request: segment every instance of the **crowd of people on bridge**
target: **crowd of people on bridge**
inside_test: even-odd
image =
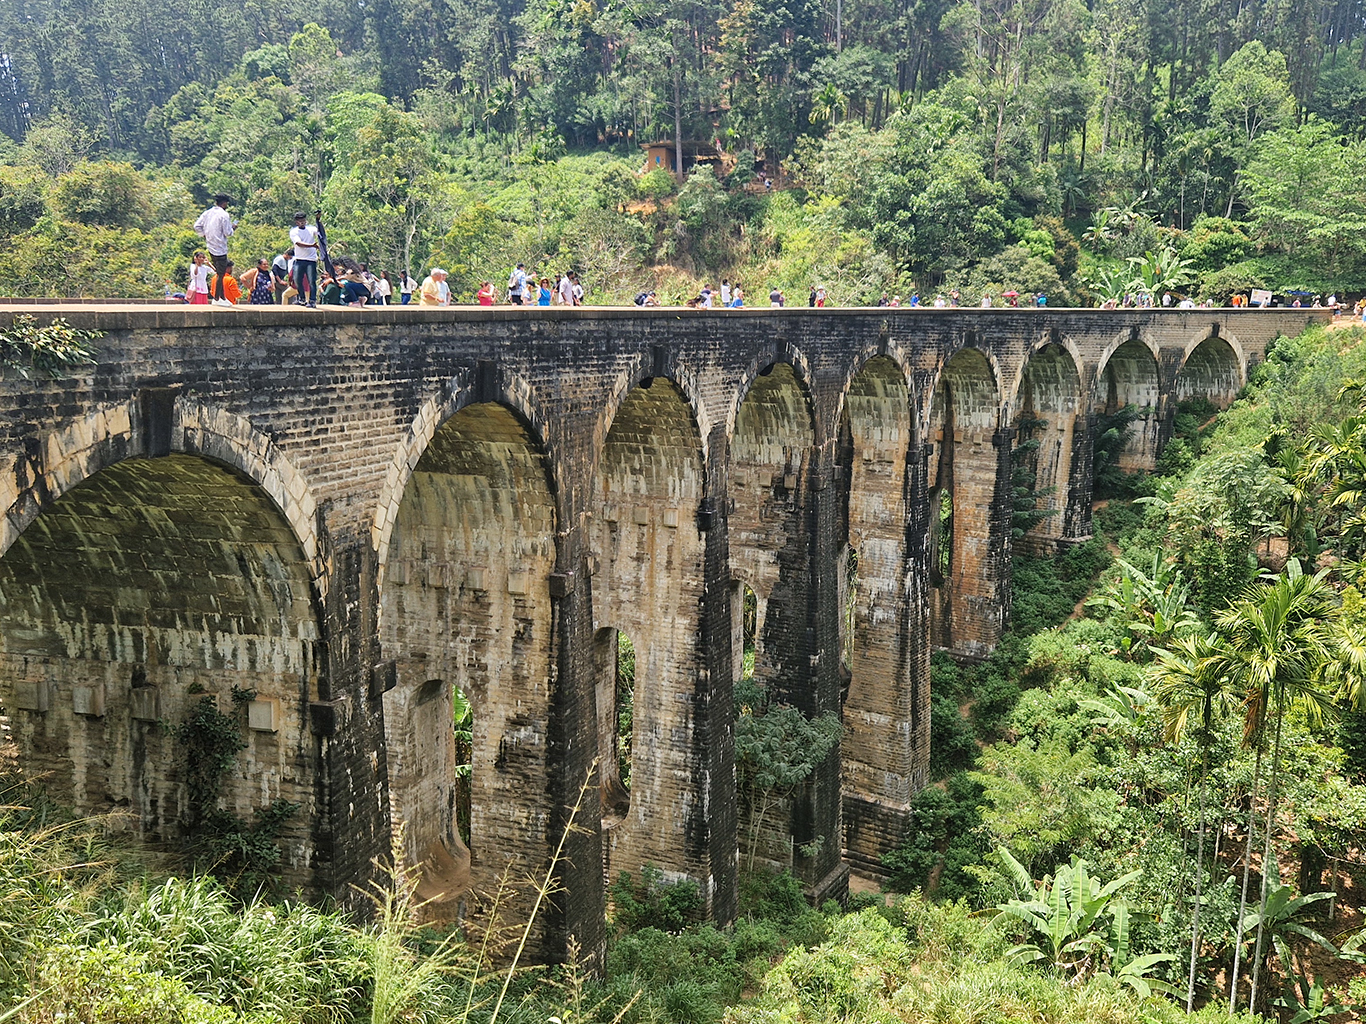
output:
[[[408,270],[371,272],[367,264],[345,256],[329,259],[320,214],[295,213],[285,249],[273,258],[260,257],[240,276],[227,250],[238,223],[228,213],[231,197],[219,193],[193,225],[208,250],[194,252],[183,293],[174,291],[168,281],[166,298],[191,304],[232,307],[238,304],[359,307],[394,304],[442,307],[471,302],[484,307],[505,303],[522,306],[584,306],[586,289],[577,272],[569,268],[558,274],[531,271],[520,261],[511,270],[502,294],[491,280],[483,280],[471,298],[461,299],[453,295],[445,269],[434,266],[420,284]],[[718,287],[705,282],[696,294],[680,304],[693,309],[744,308],[749,304],[743,284],[724,278]],[[1107,299],[1100,308],[1208,307],[1214,304],[1165,291],[1160,296],[1140,290]],[[956,288],[924,298],[915,290],[904,303],[901,295],[883,292],[876,305],[881,308],[960,308],[964,298]],[[996,293],[984,291],[976,305],[981,308],[1047,307],[1049,297],[1041,291],[1027,296],[1009,288]],[[813,283],[808,290],[807,307],[820,309],[831,303],[826,287]],[[1270,305],[1270,292],[1233,295],[1231,306]],[[652,308],[663,304],[656,290],[648,289],[635,294],[634,305]],[[787,295],[775,284],[768,291],[769,308],[787,307]],[[1313,296],[1312,306],[1341,309],[1336,295]],[[1290,292],[1287,305],[1308,306],[1309,292]],[[1353,311],[1355,316],[1366,318],[1365,298]]]

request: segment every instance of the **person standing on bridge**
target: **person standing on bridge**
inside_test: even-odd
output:
[[[271,264],[270,275],[272,280],[275,304],[284,304],[284,293],[289,289],[292,275],[291,266],[294,254],[292,247],[275,257]]]
[[[294,226],[289,233],[295,254],[293,267],[294,281],[298,294],[295,304],[306,304],[311,308],[316,306],[317,300],[318,277],[317,270],[319,236],[316,226],[307,224],[307,216],[303,211],[294,215]]]
[[[189,271],[189,275],[185,291],[186,301],[190,304],[209,304],[209,288],[208,284],[210,268],[207,263],[205,254],[201,251],[196,251],[193,255]]]
[[[435,266],[431,271],[428,277],[422,283],[419,294],[419,305],[432,307],[446,304],[442,299],[442,286],[446,279],[446,270]]]
[[[234,304],[225,298],[224,289],[228,264],[228,239],[234,232],[236,224],[226,211],[231,199],[225,194],[214,195],[214,202],[198,218],[193,227],[196,233],[204,237],[215,276],[212,301],[214,305],[230,307]]]
[[[509,303],[519,305],[523,304],[527,289],[528,279],[524,264],[519,262],[510,273],[508,282],[507,295]]]

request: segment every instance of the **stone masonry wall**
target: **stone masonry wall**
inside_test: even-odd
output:
[[[288,886],[314,885],[312,824],[315,819],[316,751],[304,723],[317,686],[319,627],[307,566],[289,525],[248,480],[211,463],[180,455],[160,460],[124,460],[65,494],[22,535],[0,563],[0,705],[9,711],[16,739],[29,754],[25,767],[59,802],[82,814],[111,814],[113,823],[150,839],[174,839],[190,810],[178,770],[186,754],[171,732],[206,694],[229,713],[233,688],[256,692],[240,733],[247,746],[225,784],[223,805],[244,818],[282,798],[300,806],[282,836]]]
[[[409,861],[425,865],[426,898],[450,902],[471,884],[482,897],[492,896],[505,876],[518,880],[544,872],[549,827],[547,745],[550,712],[551,606],[548,582],[554,566],[555,511],[544,460],[524,428],[504,405],[486,403],[467,406],[440,427],[413,468],[390,540],[380,617],[381,644],[395,660],[395,686],[385,694],[384,708],[392,816],[403,822]],[[470,847],[464,845],[456,825],[457,755],[452,722],[452,686],[470,701],[473,716],[469,782]],[[528,895],[505,899],[514,914],[528,910]]]
[[[764,672],[805,712],[841,711],[854,727],[790,814],[793,841],[844,836],[850,860],[874,868],[925,778],[931,603],[938,637],[964,655],[989,651],[1008,614],[1011,429],[1028,402],[1039,412],[1042,375],[1025,362],[1045,342],[1063,343],[1075,361],[1081,392],[1063,540],[1087,535],[1090,434],[1107,405],[1133,403],[1148,410],[1126,458],[1143,465],[1168,437],[1177,399],[1210,391],[1223,403],[1279,332],[1296,333],[1319,311],[823,310],[126,309],[23,308],[103,331],[97,365],[63,382],[0,380],[0,696],[25,758],[72,807],[127,806],[152,830],[168,820],[178,781],[133,705],[155,686],[163,718],[181,713],[166,696],[201,679],[223,699],[225,679],[241,678],[277,702],[274,734],[255,734],[230,800],[247,810],[278,792],[302,803],[289,869],[346,900],[403,818],[420,844],[449,847],[449,687],[467,687],[476,707],[474,863],[547,863],[600,750],[596,631],[621,627],[640,648],[636,757],[629,819],[607,833],[613,868],[653,862],[700,882],[719,921],[734,914],[736,851],[732,713],[734,581],[752,574],[764,593]],[[565,887],[544,918],[540,954],[561,956],[571,935],[592,955],[603,950],[603,839],[595,791],[556,868]],[[930,600],[931,501],[950,455],[957,575]],[[108,615],[76,590],[89,572],[57,550],[108,551],[137,542],[155,553],[152,562],[104,561]],[[842,574],[849,545],[860,554],[852,664],[841,666]],[[186,517],[127,485],[150,472],[170,477],[167,501],[196,493],[225,496]],[[816,895],[837,895],[843,882],[837,842],[797,869]],[[72,519],[61,511],[86,480],[102,494]],[[797,393],[809,407],[809,434],[781,424],[799,423]],[[141,633],[123,627],[138,608],[149,617]],[[90,708],[102,683],[105,716],[75,713]],[[241,598],[257,612],[218,617]]]

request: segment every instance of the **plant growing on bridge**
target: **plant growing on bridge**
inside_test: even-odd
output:
[[[239,718],[243,708],[255,698],[255,691],[233,687],[231,693],[234,715],[228,715],[219,710],[215,696],[205,695],[195,704],[186,720],[173,730],[182,748],[181,766],[188,795],[185,834],[191,853],[230,879],[239,896],[254,893],[269,881],[282,856],[276,840],[285,822],[295,813],[299,806],[281,798],[257,813],[253,824],[219,806],[224,777],[234,766],[238,753],[248,745],[241,737]]]
[[[746,815],[744,853],[747,868],[752,870],[766,820],[775,807],[795,794],[834,748],[841,735],[842,725],[837,715],[828,712],[810,720],[798,709],[771,701],[767,691],[750,680],[743,680],[735,686],[736,723],[735,740],[736,775],[742,813]]]
[[[56,378],[69,374],[75,367],[94,364],[95,349],[89,342],[103,336],[103,332],[79,330],[71,327],[65,318],[57,318],[47,325],[42,325],[30,314],[17,314],[8,329],[0,332],[0,378],[11,373],[26,380],[39,375]]]

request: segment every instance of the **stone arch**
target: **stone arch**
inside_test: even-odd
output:
[[[990,413],[995,427],[1007,425],[1011,414],[1006,402],[1014,400],[1014,394],[1008,396],[1002,393],[1007,381],[1002,366],[994,353],[976,345],[973,332],[968,332],[968,343],[948,353],[935,370],[928,402],[924,407],[921,434],[929,444],[931,435],[938,427],[934,419],[936,412],[935,400],[942,394],[945,381],[962,375],[970,360],[974,365],[974,375],[989,383],[997,397],[996,407],[991,411],[984,403],[980,411],[980,418],[983,428]],[[983,392],[983,402],[987,401]]]
[[[609,832],[606,845],[610,873],[639,873],[646,863],[695,879],[709,905],[713,894],[711,860],[697,837],[704,834],[705,799],[694,769],[700,756],[699,697],[708,685],[702,645],[706,537],[700,507],[706,493],[702,438],[690,404],[680,387],[665,377],[645,378],[618,403],[597,461],[590,541],[594,559],[593,612],[595,629],[610,627],[625,631],[634,643],[637,672],[633,736],[632,782],[629,815]]]
[[[879,379],[887,378],[887,365],[893,366],[907,389],[908,397],[911,392],[910,382],[914,379],[914,372],[904,353],[896,346],[889,344],[884,346],[868,345],[853,359],[843,382],[835,412],[836,416],[836,431],[846,431],[849,424],[848,404],[854,380],[861,376],[871,363],[876,361],[879,368],[875,373]],[[911,429],[915,437],[919,437],[923,431],[923,425],[915,415],[913,410]],[[886,351],[879,351],[879,347],[885,347]]]
[[[1058,539],[1069,535],[1069,513],[1080,467],[1074,466],[1074,445],[1084,430],[1078,432],[1078,417],[1085,414],[1078,363],[1073,349],[1051,339],[1035,347],[1023,364],[1013,403],[1015,434],[1013,460],[1028,476],[1027,484],[1035,493],[1034,520],[1025,537],[1025,544],[1039,553],[1053,553]]]
[[[934,644],[964,656],[985,656],[996,645],[1004,626],[1004,591],[1008,571],[1009,531],[1008,478],[1003,495],[1002,473],[1008,476],[1009,466],[1000,447],[1008,442],[999,431],[1001,407],[1000,378],[993,360],[980,349],[965,346],[952,355],[942,366],[931,400],[927,444],[929,489],[948,491],[953,508],[952,549],[948,556],[949,572],[931,594],[931,628]]]
[[[1103,437],[1112,422],[1127,420],[1122,445],[1115,460],[1122,472],[1154,469],[1159,449],[1162,407],[1158,359],[1155,352],[1135,333],[1127,340],[1114,342],[1100,360],[1091,412],[1097,417],[1096,437]]]
[[[806,673],[806,613],[800,602],[807,592],[810,556],[807,543],[813,496],[810,481],[815,435],[810,398],[790,363],[771,364],[755,378],[736,413],[730,447],[730,509],[728,520],[732,575],[747,582],[773,614],[764,614],[765,632],[758,638],[755,675],[762,685],[776,685],[785,702],[801,707]]]
[[[147,455],[148,428],[142,402],[137,400],[98,407],[82,420],[48,434],[32,453],[15,460],[13,472],[6,474],[0,499],[7,511],[0,523],[0,557],[27,525],[54,500],[99,471],[130,457]],[[243,417],[187,396],[176,399],[170,406],[169,451],[203,456],[237,470],[262,488],[290,524],[310,566],[310,572],[320,603],[327,596],[322,540],[318,532],[315,501],[307,481],[275,443]]]
[[[1196,398],[1204,398],[1220,409],[1227,408],[1234,400],[1245,383],[1245,358],[1236,342],[1213,335],[1188,345],[1175,380],[1174,389],[1175,402],[1180,403]]]
[[[409,478],[437,431],[467,405],[481,401],[496,401],[513,410],[522,420],[535,444],[550,454],[545,416],[533,388],[522,377],[498,368],[492,381],[482,367],[474,367],[453,379],[440,393],[427,399],[409,426],[395,453],[380,494],[371,528],[371,540],[377,555],[379,586],[382,593],[392,531]],[[548,484],[554,496],[562,497],[548,458],[546,463]],[[557,515],[563,518],[564,510],[557,505]]]
[[[734,439],[737,417],[741,408],[757,381],[768,375],[779,365],[787,365],[794,378],[807,396],[807,401],[811,405],[809,391],[812,372],[808,358],[796,347],[784,341],[778,341],[773,348],[757,355],[746,368],[727,413],[726,437]],[[815,416],[814,407],[810,414],[814,425]]]
[[[746,590],[753,594],[754,627],[752,661],[754,682],[768,691],[771,699],[813,716],[836,709],[833,687],[818,687],[813,677],[814,634],[810,626],[816,586],[812,570],[816,494],[813,482],[816,434],[811,399],[792,363],[766,365],[752,382],[736,414],[730,448],[728,539],[732,580],[732,678],[742,679],[745,664],[744,624]],[[837,754],[831,752],[828,763],[814,771],[811,782],[770,812],[767,847],[776,867],[790,869],[813,886],[839,865],[835,843],[824,844],[814,856],[791,853],[809,844],[835,824],[820,828],[815,807],[838,807],[839,793]]]
[[[700,384],[695,369],[679,358],[668,359],[663,352],[639,354],[628,367],[619,372],[611,385],[604,407],[604,411],[595,428],[596,454],[600,457],[624,403],[633,396],[637,388],[648,387],[655,379],[665,379],[678,393],[685,404],[699,440],[699,449],[704,467],[709,464],[709,439],[714,425],[705,404],[700,398]],[[594,467],[597,473],[601,467]]]
[[[391,810],[395,821],[404,823],[405,854],[424,871],[424,891],[445,917],[464,912],[457,902],[467,885],[481,891],[494,888],[509,862],[518,876],[543,869],[548,856],[549,776],[547,753],[551,695],[553,613],[548,581],[556,562],[556,511],[546,456],[523,418],[502,402],[467,402],[433,431],[412,466],[389,533],[385,583],[380,596],[379,639],[384,656],[395,663],[395,685],[383,696]],[[452,688],[459,688],[474,710],[469,779],[470,846],[461,841],[454,818],[457,777],[452,729]]]
[[[323,619],[317,602],[315,568],[291,524],[262,484],[222,461],[178,450],[156,459],[132,454],[102,468],[88,446],[68,451],[70,461],[89,474],[77,482],[74,468],[45,492],[46,499],[0,559],[0,703],[9,714],[24,769],[38,775],[58,802],[81,814],[112,813],[134,832],[153,839],[174,840],[194,809],[180,772],[184,748],[162,722],[179,724],[204,700],[235,718],[245,745],[223,785],[225,807],[247,819],[277,799],[300,806],[281,832],[284,881],[291,886],[312,886],[320,752],[309,727],[310,707],[324,684]],[[220,437],[218,450],[230,457],[237,449],[194,415],[179,415],[178,448],[212,447],[205,440]]]
[[[919,581],[911,567],[912,553],[908,546],[909,524],[918,512],[912,505],[920,457],[908,380],[900,364],[886,355],[869,358],[852,377],[844,397],[837,460],[846,487],[845,530],[847,545],[838,584],[847,678],[843,709],[845,735],[841,752],[846,857],[856,863],[876,865],[882,853],[893,845],[911,798],[927,782],[929,727],[928,661],[924,642]]]

